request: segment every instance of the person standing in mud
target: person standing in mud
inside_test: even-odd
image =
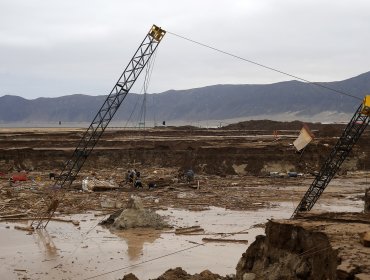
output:
[[[185,174],[186,180],[188,184],[192,181],[194,180],[194,171],[191,169],[189,169]]]
[[[128,182],[129,180],[129,183],[133,183],[135,178],[136,173],[134,172],[136,171],[132,170],[127,172],[129,172],[129,176],[128,174],[129,178]]]
[[[132,182],[131,179],[131,174],[130,170],[128,170],[125,177],[125,182],[126,184],[130,182]]]
[[[139,188],[139,187],[143,188],[143,187],[140,176],[140,172],[136,172],[136,176],[134,186],[136,187],[134,188]]]

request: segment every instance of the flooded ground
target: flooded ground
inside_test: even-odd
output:
[[[5,222],[0,223],[0,244],[1,248],[0,257],[2,264],[0,271],[3,279],[118,279],[124,275],[131,272],[143,280],[157,277],[168,269],[180,266],[190,273],[197,273],[207,269],[222,275],[234,273],[236,264],[248,245],[237,243],[204,243],[201,238],[208,237],[248,240],[249,244],[254,241],[256,235],[263,234],[265,229],[254,225],[263,223],[272,218],[278,219],[290,217],[294,208],[293,202],[279,202],[274,207],[253,211],[235,211],[214,207],[204,211],[192,211],[177,209],[160,210],[156,213],[166,217],[175,228],[200,225],[205,231],[202,235],[175,235],[173,229],[160,230],[148,229],[134,229],[113,233],[97,224],[105,217],[101,216],[96,217],[91,213],[72,216],[81,222],[79,228],[69,223],[50,222],[46,230],[39,230],[32,234],[14,229],[15,223]],[[316,210],[345,211],[359,211],[363,210],[363,204],[349,199],[331,200],[322,201],[315,206]]]
[[[5,220],[22,217],[28,219],[45,212],[50,202],[50,194],[55,183],[50,173],[59,174],[61,168],[70,157],[85,129],[72,128],[0,129],[0,210],[1,214],[0,233],[0,279],[118,279],[131,272],[143,280],[157,277],[168,269],[180,266],[190,273],[197,273],[206,269],[222,275],[234,273],[237,262],[249,245],[240,243],[204,243],[201,239],[208,237],[247,240],[251,245],[256,235],[264,233],[264,229],[257,225],[265,223],[269,219],[289,218],[315,176],[344,127],[311,125],[318,137],[305,150],[304,155],[296,153],[291,143],[297,135],[303,124],[274,124],[264,121],[240,126],[211,130],[188,128],[157,128],[146,131],[113,129],[107,130],[81,171],[71,190],[65,190],[66,194],[58,207],[56,218],[72,218],[79,221],[81,225],[51,221],[46,230],[31,233],[14,229],[16,225],[27,225],[20,222],[15,223]],[[318,201],[313,210],[340,211],[362,211],[364,190],[369,187],[370,167],[369,133],[365,131],[357,146],[352,151],[349,158],[343,163],[341,171],[330,184]],[[121,232],[111,232],[97,224],[106,216],[96,214],[112,212],[124,206],[132,194],[141,198],[145,208],[162,209],[157,212],[166,217],[174,229],[159,230],[149,229],[138,229]],[[82,191],[82,180],[88,177],[116,183],[120,187],[114,190],[98,191]],[[132,185],[125,183],[127,170],[140,169],[144,189],[134,189]],[[175,228],[199,226],[205,230],[201,235],[175,235]],[[193,183],[188,185],[178,174],[190,168],[197,174]],[[23,170],[28,180],[10,183],[9,179]],[[287,171],[295,171],[303,176],[292,178],[288,176]],[[148,182],[158,185],[155,189],[148,190]],[[274,137],[276,130],[280,131],[280,139]]]

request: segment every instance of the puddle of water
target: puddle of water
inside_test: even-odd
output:
[[[26,232],[14,230],[14,223],[0,223],[0,257],[2,264],[0,271],[3,279],[20,279],[25,276],[35,279],[86,279],[90,277],[100,275],[94,279],[117,279],[125,274],[132,272],[141,280],[157,277],[168,269],[180,266],[190,273],[198,273],[206,269],[222,275],[234,273],[236,265],[243,252],[247,249],[248,245],[233,243],[208,243],[189,250],[184,250],[202,243],[202,237],[214,237],[219,238],[221,236],[183,235],[175,235],[168,230],[162,231],[150,229],[134,229],[114,234],[106,229],[96,225],[101,219],[94,218],[93,214],[73,215],[73,219],[81,220],[80,229],[70,224],[64,223],[50,222],[46,231],[38,231],[28,236]],[[168,220],[176,227],[185,227],[199,225],[208,233],[225,233],[246,231],[246,233],[227,237],[230,238],[248,240],[250,244],[255,240],[255,236],[264,233],[263,228],[251,228],[253,225],[263,223],[272,218],[278,219],[290,217],[294,209],[292,202],[282,202],[275,208],[264,209],[257,211],[234,211],[212,207],[208,210],[199,212],[174,209],[157,211],[160,215],[167,216]],[[355,202],[351,201],[343,205],[342,200],[340,205],[332,206],[322,203],[316,208],[341,211],[337,208],[352,207]],[[354,211],[362,210],[356,206]],[[117,271],[113,273],[103,274],[111,271]],[[177,254],[172,253],[183,250]]]

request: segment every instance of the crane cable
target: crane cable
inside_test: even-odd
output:
[[[139,123],[144,123],[144,130],[145,128],[146,116],[147,110],[146,101],[147,103],[146,96],[147,98],[147,93],[149,86],[154,67],[155,62],[157,53],[157,51],[153,53],[153,57],[149,59],[148,63],[146,67],[145,79],[144,80],[142,92],[144,93],[143,101],[141,107],[139,114]]]
[[[128,127],[128,124],[131,120],[136,110],[138,103],[141,98],[142,92],[143,94],[145,90],[146,89],[144,88],[149,86],[147,85],[149,82],[147,77],[148,75],[148,70],[147,70],[151,63],[152,58],[151,57],[146,66],[146,73],[144,78],[144,82],[141,89],[139,94],[137,94],[137,98],[135,103],[127,120],[124,126],[125,128]],[[141,116],[140,118],[141,112],[141,110],[138,115],[138,119],[140,122]],[[156,55],[156,52],[153,54]],[[151,76],[151,73],[150,74]],[[149,79],[150,81],[150,78]]]
[[[343,91],[332,88],[322,84],[316,82],[312,82],[308,80],[275,68],[247,59],[231,53],[200,42],[175,33],[171,32],[167,30],[167,33],[177,37],[193,43],[213,50],[226,55],[239,59],[244,61],[261,67],[278,73],[282,74],[313,85],[329,90],[333,93],[344,95],[358,100],[362,100],[362,99],[354,95],[347,93]]]
[[[149,59],[148,63],[146,66],[144,81],[142,87],[140,91],[140,94],[138,94],[136,101],[126,122],[124,126],[125,128],[128,127],[128,124],[131,120],[135,112],[138,105],[138,103],[141,98],[142,93],[146,92],[150,82],[151,77],[154,67],[155,60],[158,50],[158,48],[154,54],[153,53],[154,57]],[[137,118],[140,123],[142,117],[143,103],[141,106],[140,112],[138,112],[138,114]]]

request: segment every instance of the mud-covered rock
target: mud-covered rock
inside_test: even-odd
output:
[[[110,217],[101,223],[102,224],[107,226],[111,225],[112,228],[120,230],[132,228],[145,227],[160,229],[167,227],[169,227],[168,223],[164,219],[164,218],[156,213],[144,208],[142,202],[140,198],[135,196],[131,196],[128,202],[126,209],[113,213]]]
[[[182,280],[186,280],[190,279],[191,275],[189,274],[184,270],[180,267],[176,267],[178,268],[168,270],[162,275],[157,278],[153,279],[154,280],[170,280],[175,279]]]
[[[231,276],[226,276],[224,277],[217,274],[215,274],[208,270],[206,270],[198,274],[194,274],[194,275],[189,274],[184,270],[180,267],[175,268],[167,270],[167,271],[157,278],[150,280],[231,280],[235,279]],[[125,275],[123,279],[121,280],[137,280],[136,276],[132,274],[129,275]],[[126,278],[124,278],[129,276],[131,277],[131,275],[132,275],[136,278]]]
[[[134,274],[130,273],[126,275],[120,280],[139,280]]]
[[[116,229],[124,229],[142,227],[149,227],[159,229],[163,228],[169,225],[164,221],[162,217],[154,212],[144,209],[140,210],[130,209],[126,209],[122,211],[120,216],[114,221],[113,226]]]

